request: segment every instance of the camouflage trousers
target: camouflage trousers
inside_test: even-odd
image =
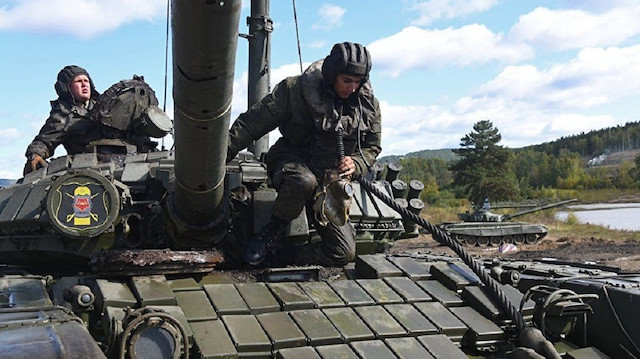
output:
[[[293,262],[298,265],[309,264],[316,264],[326,266],[342,266],[354,259],[355,255],[355,230],[349,222],[342,226],[337,226],[331,223],[325,226],[320,225],[315,219],[312,208],[313,198],[319,182],[313,171],[301,160],[294,158],[290,158],[282,164],[269,166],[268,170],[271,176],[273,185],[278,192],[278,196],[273,206],[272,215],[289,222],[296,218],[306,205],[307,211],[307,216],[319,235],[321,240],[306,244],[295,248]]]

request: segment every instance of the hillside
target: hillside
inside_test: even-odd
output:
[[[640,155],[640,149],[635,149],[633,150],[627,150],[616,152],[610,152],[602,156],[603,158],[602,162],[597,164],[599,166],[616,166],[626,161],[633,161],[636,156]]]
[[[450,149],[439,149],[437,150],[425,150],[407,153],[406,155],[390,155],[379,158],[379,162],[385,163],[396,162],[404,158],[421,158],[430,159],[434,158],[443,159],[446,163],[457,159],[457,155]],[[605,154],[601,156],[596,156],[602,159],[602,161],[596,163],[595,166],[616,166],[626,161],[633,161],[636,156],[640,155],[640,149],[633,149],[631,150],[614,151],[614,152],[609,151]],[[590,160],[594,159],[597,157],[584,156],[584,162],[586,163]]]
[[[576,153],[585,158],[585,162],[606,152],[605,160],[597,165],[618,165],[626,160],[633,160],[640,152],[640,122],[631,122],[624,125],[582,133],[535,145],[526,146],[521,148],[515,148],[516,151],[531,149],[537,152],[542,152],[557,155],[562,151],[568,150]],[[430,159],[436,158],[449,162],[458,158],[451,149],[438,149],[434,150],[424,150],[408,153],[404,155],[390,155],[379,158],[380,163],[398,162],[400,159],[412,157]]]
[[[590,156],[594,157],[607,152],[619,152],[637,149],[640,149],[640,122],[629,122],[622,126],[611,127],[561,138],[557,140],[536,145],[526,147],[534,150],[557,155],[562,151],[567,150],[578,153],[582,156]]]
[[[438,149],[434,150],[424,150],[413,152],[408,153],[404,155],[392,155],[386,156],[379,158],[379,162],[385,163],[392,162],[396,162],[403,158],[410,158],[441,159],[447,162],[457,159],[457,155],[453,153],[453,149]]]
[[[0,187],[7,187],[15,183],[17,181],[13,179],[0,179]]]

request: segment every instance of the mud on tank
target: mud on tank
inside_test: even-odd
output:
[[[355,183],[356,195],[350,218],[367,244],[359,247],[373,249],[382,241],[413,235],[402,223],[426,227],[437,240],[454,248],[462,259],[426,253],[407,253],[403,255],[361,254],[346,268],[296,267],[251,270],[231,268],[219,249],[259,229],[275,193],[267,187],[264,165],[247,153],[225,166],[226,141],[241,1],[203,2],[173,0],[172,11],[176,150],[136,154],[101,163],[95,152],[61,157],[25,177],[20,184],[0,190],[0,358],[233,358],[266,357],[289,358],[465,358],[471,355],[500,358],[517,348],[531,348],[547,358],[606,358],[639,357],[637,321],[631,313],[638,308],[639,276],[593,265],[559,265],[554,263],[478,261],[470,258],[449,236],[417,216],[420,202],[400,197],[392,179]],[[269,28],[268,3],[254,1],[251,17],[262,19],[258,32]],[[290,225],[289,238],[309,238],[312,232],[303,216]],[[193,166],[192,160],[206,155],[205,166]],[[92,206],[72,209],[75,200]],[[530,336],[537,327],[545,338]],[[247,191],[231,194],[241,183]]]

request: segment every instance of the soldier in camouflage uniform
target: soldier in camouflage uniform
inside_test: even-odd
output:
[[[40,166],[47,166],[45,159],[52,156],[56,147],[62,143],[68,154],[76,154],[84,151],[88,143],[100,137],[100,133],[89,118],[89,112],[93,107],[99,94],[96,90],[93,82],[87,71],[79,66],[70,65],[63,68],[59,73],[54,87],[58,95],[58,99],[51,102],[51,113],[39,133],[28,147],[26,151],[27,162],[24,169],[25,174],[34,170]]]
[[[134,76],[129,80],[123,80],[113,85],[100,96],[87,72],[79,66],[71,65],[65,67],[59,72],[55,88],[59,96],[57,100],[51,102],[52,109],[49,117],[39,133],[28,147],[26,153],[28,159],[24,170],[25,174],[47,164],[45,159],[52,156],[56,147],[62,143],[69,155],[96,151],[98,161],[109,161],[117,157],[138,153],[144,153],[156,150],[157,142],[151,141],[150,136],[159,138],[165,135],[171,128],[171,121],[164,112],[157,107],[158,103],[155,93],[144,80],[142,76]]]
[[[230,129],[227,163],[248,145],[278,127],[282,136],[270,149],[266,157],[268,175],[279,194],[273,206],[271,222],[244,246],[243,257],[246,262],[253,265],[261,263],[268,255],[282,237],[288,223],[297,217],[314,194],[326,169],[333,168],[338,170],[342,176],[358,177],[366,173],[381,150],[381,118],[379,104],[372,91],[368,78],[371,67],[371,58],[366,48],[359,44],[347,42],[336,44],[326,58],[313,63],[302,75],[287,78],[278,84],[271,93],[236,120]],[[354,229],[349,222],[341,227],[331,223],[325,226],[320,225],[313,216],[309,216],[322,240],[297,248],[287,248],[283,251],[297,264],[316,264],[332,266],[340,266],[352,261],[355,255]],[[344,158],[340,159],[336,129],[339,122],[343,126]]]

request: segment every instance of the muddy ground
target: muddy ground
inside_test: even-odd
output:
[[[464,246],[465,250],[475,256],[486,258],[493,258],[497,257],[504,258],[523,259],[527,260],[545,258],[554,258],[558,260],[577,262],[590,262],[607,266],[618,267],[624,272],[640,272],[640,244],[636,241],[616,241],[611,239],[555,237],[551,233],[537,243],[530,245],[518,245],[516,252],[500,253],[497,247],[476,247]],[[431,235],[421,235],[416,238],[397,241],[390,251],[394,253],[422,251],[429,251],[435,254],[444,254],[455,255],[452,249],[441,245],[431,238]]]

